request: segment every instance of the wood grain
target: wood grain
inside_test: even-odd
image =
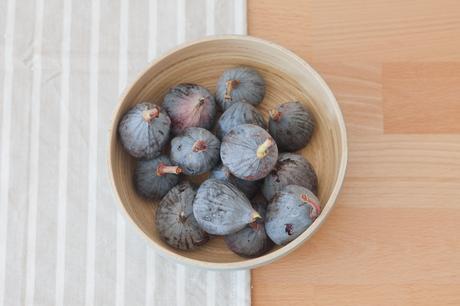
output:
[[[300,55],[320,72],[334,92],[344,113],[348,132],[350,154],[347,176],[336,207],[323,227],[300,249],[280,261],[252,271],[253,305],[460,305],[460,205],[460,135],[458,130],[460,106],[458,85],[460,54],[460,1],[362,0],[284,0],[248,0],[249,33],[279,43]]]
[[[314,62],[347,62],[351,61],[364,62],[424,61],[459,61],[458,43],[460,32],[459,4],[457,0],[349,0],[345,1],[337,0],[248,0],[248,18],[249,34],[259,36],[279,43],[288,47],[299,55]]]
[[[384,127],[385,133],[460,133],[460,63],[452,62],[437,62],[435,63],[391,63],[383,65],[383,71]]]

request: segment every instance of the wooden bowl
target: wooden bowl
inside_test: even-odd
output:
[[[334,205],[344,179],[347,161],[347,151],[346,130],[341,111],[332,92],[316,71],[303,60],[288,50],[273,43],[249,36],[216,36],[183,45],[153,62],[134,82],[126,91],[115,110],[110,135],[109,166],[110,175],[121,206],[127,217],[160,254],[182,263],[213,269],[247,269],[269,263],[287,254],[297,248],[311,236],[325,220]],[[181,82],[199,83],[214,92],[218,78],[226,68],[241,65],[254,67],[266,80],[266,91],[265,98],[259,108],[267,119],[269,109],[282,102],[298,100],[305,104],[312,112],[317,124],[313,137],[309,145],[299,152],[312,163],[318,175],[319,183],[319,196],[323,209],[321,214],[305,232],[286,246],[274,248],[269,254],[253,259],[246,259],[231,252],[226,246],[222,237],[213,237],[210,242],[194,251],[182,251],[171,248],[160,239],[155,229],[154,218],[156,204],[145,200],[138,196],[133,188],[132,177],[135,160],[125,152],[120,142],[117,127],[124,113],[138,102],[147,101],[161,104],[164,96],[170,88]]]

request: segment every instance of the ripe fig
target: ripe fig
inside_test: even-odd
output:
[[[134,174],[134,183],[136,191],[142,196],[149,199],[160,199],[173,187],[179,182],[179,178],[178,174],[182,172],[181,168],[177,166],[173,166],[170,160],[167,156],[162,155],[152,160],[140,160],[137,162]]]
[[[193,202],[196,192],[189,182],[185,181],[180,183],[170,190],[161,201],[156,211],[155,222],[160,238],[168,244],[175,248],[183,250],[191,250],[206,243],[209,239],[209,235],[200,228],[193,214]]]
[[[278,155],[277,145],[272,137],[265,130],[258,126],[250,124],[244,124],[233,128],[223,137],[220,154],[223,164],[228,167],[231,173],[237,177],[246,180],[258,180],[266,176],[275,166]]]
[[[266,234],[265,227],[263,219],[255,221],[236,233],[225,236],[225,241],[228,247],[235,253],[244,257],[254,257],[261,256],[272,248],[274,244]],[[259,194],[252,201],[253,208],[264,218],[266,213],[267,201],[263,196]]]
[[[257,125],[263,128],[263,129],[267,129],[267,126],[263,117],[261,113],[255,108],[251,104],[238,102],[229,107],[222,115],[219,119],[216,126],[216,134],[220,140],[227,134],[229,130],[236,126],[243,124],[252,124]]]
[[[298,237],[301,234],[310,226],[320,213],[321,209],[319,200],[311,191],[304,187],[294,185],[290,185],[277,192],[267,208],[267,213],[265,226],[267,234],[273,242],[279,245],[284,245]]]
[[[156,105],[147,102],[143,102],[136,105],[127,112],[120,121],[118,129],[122,145],[130,155],[136,158],[143,158],[150,159],[158,156],[169,138],[171,121],[166,112]]]
[[[171,119],[172,123],[172,130],[173,134],[178,135],[180,134],[189,127],[201,127],[206,129],[210,129],[213,126],[216,114],[216,105],[213,95],[205,88],[195,84],[184,83],[178,85],[170,90],[164,98],[163,106]]]
[[[275,166],[268,176],[265,177],[262,188],[262,192],[267,199],[271,200],[275,194],[286,186],[291,185],[296,185],[305,187],[311,191],[316,195],[317,193],[317,176],[311,164],[301,155],[292,153],[281,153]]]
[[[238,67],[226,70],[225,71],[217,82],[216,97],[217,102],[223,111],[227,110],[233,103],[238,102],[248,103],[254,106],[258,105],[263,100],[265,93],[265,81],[257,71],[248,67]]]
[[[249,181],[238,178],[231,174],[228,168],[221,164],[215,168],[211,171],[209,178],[213,178],[228,182],[232,184],[245,194],[248,199],[252,199],[259,189],[261,181]]]
[[[185,174],[190,175],[198,175],[211,170],[219,161],[220,140],[210,132],[202,128],[192,127],[185,130],[183,134],[172,139],[170,156],[173,163],[179,165]]]
[[[276,141],[280,149],[284,151],[296,151],[306,146],[312,137],[315,125],[314,120],[310,112],[300,103],[300,102],[297,101],[293,102],[287,102],[270,111],[269,126],[269,131],[270,133]]]
[[[195,217],[202,229],[211,234],[216,235],[227,235],[238,231],[245,227],[247,224],[251,223],[260,218],[260,214],[252,208],[250,203],[243,193],[230,183],[221,181],[216,179],[209,179],[202,183],[197,192],[193,206],[193,210]]]

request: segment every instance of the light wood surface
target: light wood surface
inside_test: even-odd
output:
[[[460,54],[460,1],[444,0],[346,0],[248,0],[249,33],[278,43],[292,50],[312,64],[322,75],[334,92],[345,116],[350,148],[348,171],[343,190],[329,219],[311,239],[295,252],[275,263],[252,270],[253,305],[367,305],[460,305]]]
[[[346,166],[348,149],[343,118],[335,98],[330,90],[316,72],[301,59],[289,51],[274,44],[262,40],[244,36],[222,36],[206,39],[180,47],[154,62],[126,91],[115,112],[110,136],[109,165],[112,180],[121,205],[127,216],[160,253],[184,263],[212,269],[234,269],[251,268],[271,262],[289,253],[299,246],[313,234],[326,219],[334,204],[342,184]],[[322,208],[322,212],[312,225],[294,241],[283,247],[277,247],[264,256],[252,259],[240,257],[230,251],[226,246],[222,237],[213,237],[210,242],[194,251],[182,251],[171,248],[159,238],[154,225],[155,203],[144,200],[137,195],[132,185],[132,175],[135,162],[122,147],[117,132],[118,123],[129,108],[142,101],[150,101],[160,104],[166,92],[176,85],[183,82],[200,84],[214,91],[218,79],[225,69],[241,65],[254,67],[263,76],[266,83],[266,91],[264,100],[258,107],[267,119],[269,110],[286,101],[300,101],[310,109],[316,121],[316,128],[309,145],[299,152],[311,162],[317,172],[319,183],[318,193]]]

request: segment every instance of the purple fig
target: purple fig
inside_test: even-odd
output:
[[[266,234],[263,218],[265,218],[267,203],[266,199],[261,195],[257,195],[252,201],[252,206],[262,217],[262,218],[248,225],[244,228],[236,233],[225,236],[225,241],[228,247],[235,253],[244,257],[255,257],[260,256],[267,252],[272,248],[274,244]]]
[[[160,199],[173,187],[179,182],[179,175],[182,171],[181,167],[173,166],[170,160],[167,156],[162,155],[152,160],[140,160],[137,162],[134,174],[134,184],[137,192],[142,196],[149,199]]]
[[[262,192],[267,199],[271,200],[275,194],[286,186],[291,185],[296,185],[305,187],[310,190],[316,195],[317,193],[317,176],[311,164],[301,155],[292,153],[281,153],[275,166],[268,176],[265,177],[262,188]]]
[[[197,192],[193,206],[193,210],[195,217],[202,229],[211,234],[216,235],[227,235],[238,231],[261,217],[252,207],[250,203],[243,193],[230,183],[221,181],[216,179],[209,179],[202,183]]]
[[[269,131],[270,133],[276,141],[280,149],[284,151],[296,151],[306,146],[312,137],[315,125],[314,120],[311,114],[301,103],[296,101],[297,102],[287,102],[270,111],[269,126]]]
[[[161,201],[156,211],[155,221],[157,230],[161,239],[171,246],[178,249],[185,250],[191,250],[206,243],[209,239],[209,235],[200,228],[193,214],[193,202],[196,192],[188,182],[185,181],[180,183],[170,190]]]
[[[130,155],[136,158],[143,158],[150,159],[158,156],[169,138],[170,128],[171,123],[170,119],[164,110],[160,110],[160,107],[151,103],[144,102],[138,104],[129,110],[123,117],[119,125],[118,129],[122,145]]]
[[[238,178],[231,174],[228,168],[221,164],[214,168],[208,178],[215,178],[220,180],[229,182],[235,186],[246,195],[247,198],[250,199],[258,192],[261,182],[259,181],[249,181]]]
[[[232,174],[239,178],[252,181],[264,178],[275,166],[278,155],[277,145],[272,137],[265,130],[258,126],[250,124],[244,124],[233,128],[226,135],[223,139],[220,153],[223,164],[229,169]]]
[[[231,69],[225,70],[217,83],[216,96],[217,103],[218,103],[223,111],[227,110],[233,103],[239,102],[248,103],[254,106],[258,105],[263,100],[265,93],[265,81],[257,71],[251,68],[245,67],[237,67]]]
[[[219,119],[216,126],[216,134],[220,140],[227,134],[229,130],[236,126],[243,124],[251,124],[258,125],[264,129],[268,128],[261,113],[255,108],[251,104],[238,102],[229,107],[222,115]]]
[[[204,87],[195,84],[183,83],[185,84],[180,84],[170,90],[164,99],[163,105],[172,121],[172,130],[173,134],[178,135],[182,133],[189,127],[201,127],[209,130],[213,126],[216,114],[216,105],[213,95]]]
[[[185,174],[190,175],[198,175],[210,171],[219,161],[220,141],[209,131],[202,128],[191,127],[185,130],[183,134],[172,139],[170,156],[173,163],[179,165]]]
[[[279,245],[284,245],[293,240],[303,233],[313,222],[321,212],[320,202],[316,196],[311,191],[304,187],[293,185],[288,185],[276,194],[272,200],[268,205],[265,227],[268,235],[273,242]]]

